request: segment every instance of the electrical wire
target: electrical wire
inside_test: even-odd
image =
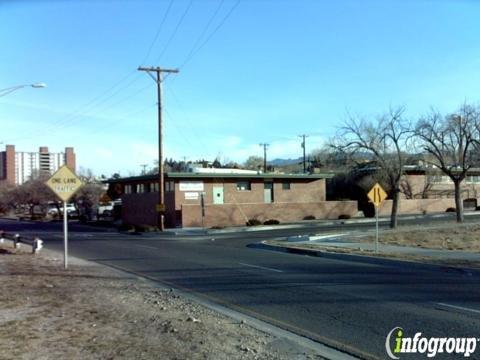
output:
[[[219,4],[207,22],[203,29],[200,33],[193,45],[186,58],[188,59],[193,53],[197,47],[200,43],[207,31],[210,27],[214,19],[215,19],[223,5],[225,1],[226,0],[220,0]]]
[[[200,51],[221,28],[232,14],[235,9],[239,6],[241,0],[237,0],[236,2],[230,9],[224,17],[218,24],[215,28],[208,36],[202,44],[195,50],[189,54],[179,67],[180,69],[184,68],[186,64],[190,62],[195,55]]]
[[[175,27],[173,32],[156,60],[157,64],[163,56],[166,51],[175,37],[178,31],[190,9],[193,3],[193,0],[190,0],[187,6],[181,16]]]
[[[175,0],[170,0],[169,5],[168,3],[167,9],[161,21],[158,29],[155,36],[148,49],[146,55],[141,63],[141,64],[145,64],[145,63],[148,58],[149,57],[154,45],[156,42],[159,36],[164,24],[165,23],[174,1]]]

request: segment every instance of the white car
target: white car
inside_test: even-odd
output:
[[[54,215],[58,214],[58,209],[56,206],[50,205],[50,207],[48,211],[47,212],[48,215]],[[67,212],[67,214],[69,214],[76,211],[74,204],[67,204],[66,208]],[[63,214],[63,205],[60,205],[60,214]]]

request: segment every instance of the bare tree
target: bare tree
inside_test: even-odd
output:
[[[49,201],[54,201],[56,198],[55,194],[44,184],[47,179],[47,175],[42,175],[41,177],[36,179],[30,180],[23,184],[12,189],[10,193],[11,197],[11,202],[15,207],[20,206],[27,206],[31,215],[34,216],[34,208],[39,206],[45,209]]]
[[[454,193],[456,209],[456,216],[457,222],[463,222],[464,218],[463,205],[463,201],[461,197],[461,187],[462,183],[466,177],[468,170],[473,166],[475,149],[479,141],[478,134],[479,112],[477,108],[468,104],[464,104],[457,113],[444,116],[437,111],[433,110],[427,115],[421,118],[416,124],[415,133],[417,137],[421,142],[420,145],[426,153],[431,155],[427,161],[439,169],[453,181],[454,185]]]
[[[79,173],[80,178],[84,184],[80,190],[76,193],[72,199],[74,203],[76,208],[79,212],[80,218],[83,221],[87,220],[91,220],[94,214],[94,211],[98,205],[101,197],[106,191],[103,184],[97,180],[93,173],[90,169],[82,169]]]
[[[404,169],[406,154],[406,148],[412,132],[410,123],[404,117],[404,108],[400,107],[395,109],[390,108],[389,112],[376,118],[372,121],[350,115],[343,125],[339,130],[337,137],[337,143],[332,145],[337,149],[350,153],[350,157],[354,157],[356,153],[363,153],[371,158],[373,164],[373,169],[377,176],[383,180],[389,188],[392,199],[392,206],[390,222],[390,227],[394,229],[397,225],[397,217],[401,187],[401,180],[404,173]]]
[[[254,170],[258,170],[262,168],[263,164],[263,158],[258,156],[249,156],[246,161],[245,160],[244,167],[247,169]]]

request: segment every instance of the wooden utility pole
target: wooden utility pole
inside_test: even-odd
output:
[[[159,174],[159,204],[157,205],[158,219],[158,226],[161,231],[164,231],[164,215],[165,211],[164,194],[164,177],[163,154],[163,132],[162,109],[162,73],[178,73],[179,69],[166,69],[158,67],[139,67],[138,70],[147,72],[157,84],[158,110],[158,152],[159,158],[158,162]],[[152,73],[156,72],[156,78]]]
[[[306,142],[305,140],[308,135],[304,134],[298,136],[303,139],[301,146],[302,146],[303,150],[303,172],[306,173]]]
[[[259,146],[263,146],[264,154],[264,173],[268,172],[267,171],[267,149],[269,145],[268,143],[260,143]]]

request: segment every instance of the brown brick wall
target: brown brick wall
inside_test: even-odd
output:
[[[6,145],[5,155],[5,159],[6,165],[5,163],[6,176],[5,178],[7,183],[13,185],[16,183],[15,164],[15,146],[13,145]]]
[[[218,186],[223,186],[224,190],[224,204],[264,203],[264,181],[256,179],[251,180],[251,190],[243,191],[238,191],[236,187],[237,185],[237,180],[231,179],[218,180],[214,182],[212,179],[204,179],[205,205],[213,204],[213,187]],[[289,203],[294,202],[298,203],[305,202],[314,202],[325,201],[325,179],[318,179],[318,180],[298,182],[294,180],[290,180],[291,190],[283,190],[282,185],[283,181],[274,180],[274,202],[283,203]],[[179,180],[177,180],[175,186],[175,202],[176,210],[181,210],[182,204],[189,205],[200,205],[200,200],[185,200],[185,191],[180,191],[179,186]]]
[[[323,179],[313,181],[309,182],[294,182],[285,180],[290,183],[290,190],[283,190],[283,181],[275,182],[274,187],[275,198],[275,202],[320,202],[326,200],[325,187],[325,180]]]
[[[414,199],[413,200],[407,199],[401,199],[399,206],[399,214],[411,214],[434,213],[441,213],[445,212],[447,208],[451,207],[455,207],[454,199]],[[379,215],[384,216],[388,216],[391,214],[392,200],[385,200],[381,205],[379,211]]]
[[[344,215],[355,216],[358,210],[356,201],[324,201],[313,203],[297,203],[283,204],[279,203],[265,204],[245,204],[237,205],[233,204],[215,205],[207,205],[205,213],[204,227],[219,226],[245,225],[247,219],[257,219],[263,221],[270,219],[274,219],[278,220],[282,223],[302,220],[307,216],[314,216],[318,219],[338,219],[339,215]],[[196,227],[202,225],[201,210],[199,205],[184,205],[182,208],[182,222],[184,227]]]
[[[412,194],[415,199],[420,199],[424,195],[431,199],[438,198],[452,198],[454,195],[454,187],[453,183],[428,183],[428,176],[415,174],[417,175],[407,175],[406,179],[410,185]],[[464,181],[462,184],[462,199],[471,198],[476,198],[480,197],[480,184],[474,184]],[[406,194],[401,194],[404,199]]]
[[[158,193],[144,193],[140,194],[124,194],[122,197],[122,219],[125,224],[138,225],[146,225],[157,226],[157,220],[156,205],[158,202]]]

